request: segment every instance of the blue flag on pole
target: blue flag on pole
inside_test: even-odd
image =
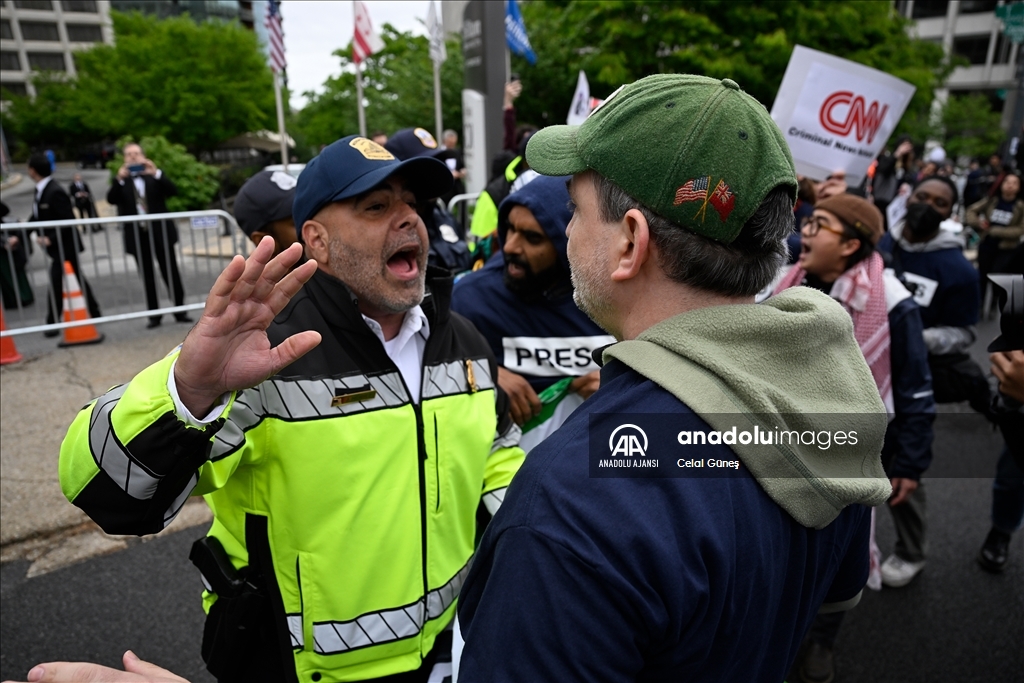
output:
[[[518,5],[517,0],[507,0],[506,6],[505,25],[506,39],[509,49],[516,54],[525,57],[531,65],[536,64],[536,56],[530,44]]]

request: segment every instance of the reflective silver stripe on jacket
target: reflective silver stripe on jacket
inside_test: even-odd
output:
[[[304,640],[302,624],[302,614],[290,614],[286,616],[292,649],[302,649],[304,646]]]
[[[296,420],[345,415],[382,408],[399,406],[409,402],[400,373],[394,372],[375,376],[355,375],[339,379],[297,380],[269,380],[258,386],[262,398],[264,415]],[[332,407],[334,397],[353,392],[368,386],[377,393],[373,398]]]
[[[229,418],[220,430],[215,435],[210,455],[210,460],[217,460],[242,447],[245,442],[245,432],[259,423],[262,410],[262,404],[259,392],[255,389],[248,389],[236,395],[230,411]]]
[[[114,433],[111,420],[112,411],[127,389],[127,384],[113,389],[98,399],[92,413],[89,434],[90,447],[95,462],[109,477],[129,495],[139,500],[147,500],[152,497],[161,479],[146,468],[130,454]]]
[[[311,380],[267,380],[255,388],[241,392],[236,398],[226,423],[215,437],[210,460],[217,460],[242,447],[245,442],[245,432],[257,425],[262,418],[269,417],[297,420],[346,415],[380,408],[400,406],[408,402],[408,396],[399,372],[368,377],[360,374],[338,379],[330,378]],[[331,407],[334,397],[369,386],[377,393],[373,399]]]
[[[314,651],[319,654],[336,654],[365,647],[394,641],[413,636],[421,631],[425,622],[424,612],[427,620],[437,619],[453,604],[461,589],[471,564],[470,559],[458,573],[441,588],[430,591],[425,599],[404,607],[366,614],[348,622],[318,622],[313,624]]]
[[[467,375],[467,361],[462,360],[424,367],[424,380],[421,392],[423,400],[458,394],[485,390],[494,388],[489,363],[486,359],[468,361],[473,367],[473,382],[475,388],[471,387]]]
[[[503,448],[509,448],[518,446],[522,437],[522,431],[520,426],[509,420],[511,426],[502,434],[496,430],[491,449],[490,454],[494,454],[497,451]]]
[[[489,513],[493,516],[500,507],[503,502],[505,495],[507,491],[507,487],[503,487],[486,493],[482,496],[482,500]]]

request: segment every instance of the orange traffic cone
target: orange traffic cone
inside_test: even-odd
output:
[[[64,261],[64,267],[63,318],[65,322],[84,320],[90,319],[79,282],[70,262]],[[63,339],[58,345],[62,347],[83,344],[89,344],[102,342],[104,338],[92,324],[65,328],[63,332]]]
[[[16,346],[12,337],[0,337],[0,365],[17,362],[21,361],[23,357],[17,351]],[[0,307],[0,331],[5,331],[6,329],[2,311]]]

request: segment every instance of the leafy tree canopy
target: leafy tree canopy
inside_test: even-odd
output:
[[[656,73],[693,73],[718,78],[731,78],[770,110],[795,44],[834,54],[886,72],[912,83],[918,88],[896,133],[908,132],[917,137],[914,127],[927,118],[934,91],[952,71],[939,45],[909,37],[906,22],[887,0],[790,0],[750,2],[727,0],[640,1],[524,0],[521,11],[538,59],[536,67],[514,55],[512,69],[520,74],[525,88],[516,108],[520,120],[542,125],[564,123],[580,68],[586,71],[593,96],[604,98],[622,84]]]
[[[124,162],[121,151],[128,143],[137,142],[142,148],[147,158],[153,161],[155,165],[173,181],[178,191],[177,195],[166,200],[168,211],[173,212],[205,209],[216,194],[219,186],[219,172],[217,168],[200,162],[181,145],[172,143],[162,136],[147,136],[137,140],[129,135],[119,139],[117,143],[118,155],[106,165],[114,175]]]
[[[270,127],[274,111],[272,76],[261,52],[256,35],[235,22],[206,21],[198,24],[187,17],[161,19],[148,15],[111,12],[117,44],[97,46],[74,54],[78,75],[74,80],[47,73],[36,78],[37,99],[15,98],[6,120],[20,139],[30,145],[54,144],[67,145],[126,135],[146,136],[159,135],[195,150],[209,150],[235,135]]]
[[[998,149],[1006,136],[1000,127],[1001,114],[994,111],[989,98],[982,94],[973,94],[965,96],[951,96],[942,110],[942,126],[945,130],[945,141],[944,148],[948,157],[955,158],[962,156],[973,157],[987,157]]]
[[[418,126],[435,133],[433,70],[427,38],[397,31],[391,24],[384,24],[381,34],[385,47],[363,63],[363,81],[366,122],[368,133],[378,129],[386,131],[389,135],[402,128]],[[294,130],[301,143],[315,150],[344,136],[358,133],[355,70],[350,43],[333,53],[341,63],[342,74],[328,78],[321,93],[307,92],[308,103],[297,115]],[[461,93],[463,86],[463,61],[459,41],[452,40],[447,43],[447,59],[441,66],[442,112],[444,126],[458,131],[462,130]]]

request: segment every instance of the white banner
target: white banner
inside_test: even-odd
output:
[[[572,104],[567,119],[567,125],[578,125],[583,123],[590,113],[591,109],[591,101],[589,85],[587,78],[584,71],[579,71],[577,86],[573,96]]]
[[[503,364],[505,368],[516,373],[544,377],[580,376],[599,369],[592,356],[594,350],[615,342],[614,336],[606,335],[561,337],[503,337]]]
[[[837,170],[845,171],[848,184],[855,187],[861,183],[870,164],[880,152],[902,116],[916,89],[913,85],[888,74],[866,66],[798,45],[794,50],[772,109],[771,114],[790,146],[798,174],[822,181]]]

